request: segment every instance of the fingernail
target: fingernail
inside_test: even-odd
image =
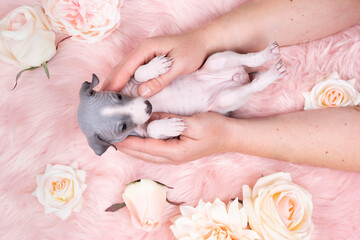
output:
[[[145,97],[145,98],[150,96],[151,92],[151,91],[148,87],[144,86],[143,86],[138,90],[140,91],[140,95],[143,97]]]

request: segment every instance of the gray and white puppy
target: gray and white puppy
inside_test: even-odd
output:
[[[156,57],[146,64],[139,67],[129,82],[119,93],[108,91],[98,92],[93,89],[99,84],[99,80],[94,73],[91,82],[84,82],[81,87],[80,94],[80,102],[77,115],[79,126],[87,138],[89,145],[97,155],[101,155],[111,146],[116,147],[112,144],[122,140],[131,135],[164,139],[179,136],[185,127],[184,122],[178,118],[167,118],[148,122],[152,112],[166,112],[179,115],[190,116],[198,113],[210,111],[217,112],[224,115],[239,108],[247,102],[254,93],[261,91],[276,80],[284,76],[286,72],[286,68],[280,57],[278,44],[274,42],[261,52],[245,54],[241,54],[229,51],[217,53],[209,57],[200,69],[193,73],[177,77],[161,91],[148,99],[140,98],[137,93],[137,88],[140,83],[159,76],[169,70],[172,60],[164,56]],[[252,67],[262,66],[266,61],[277,59],[275,63],[269,70],[258,73],[251,83],[248,75],[243,66]]]

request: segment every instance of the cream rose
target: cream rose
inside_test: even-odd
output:
[[[160,184],[148,179],[142,179],[140,180],[129,184],[126,188],[122,196],[125,203],[131,214],[132,222],[135,228],[141,229],[147,231],[153,231],[160,227],[160,220],[162,216],[164,209],[166,205],[166,186]]]
[[[260,178],[254,186],[253,191],[246,185],[243,186],[243,199],[244,207],[249,217],[249,223],[252,229],[254,230],[266,240],[293,239],[301,239],[305,240],[310,238],[313,229],[313,225],[311,217],[313,208],[312,199],[311,195],[305,190],[292,182],[290,174],[281,172]]]
[[[52,24],[57,31],[60,31],[72,36],[72,39],[92,43],[97,42],[109,36],[120,24],[120,8],[123,0],[74,0],[70,1],[66,0],[43,0],[43,6]]]
[[[207,240],[250,240],[261,239],[259,235],[254,231],[247,229],[248,224],[247,215],[244,209],[237,199],[231,202],[226,207],[225,203],[218,199],[217,199],[212,203],[208,202],[204,203],[201,199],[195,208],[188,206],[180,206],[181,215],[174,218],[173,223],[170,227],[176,238],[182,240],[196,240],[200,239]]]
[[[314,86],[310,92],[304,93],[305,101],[304,110],[318,109],[332,107],[336,107],[357,106],[360,102],[360,96],[359,92],[355,89],[355,85],[356,79],[352,79],[347,81],[341,79],[338,73],[334,72],[329,76],[325,79],[319,82]]]
[[[66,219],[70,215],[72,211],[79,212],[82,206],[83,199],[82,195],[84,190],[86,189],[85,178],[85,171],[77,169],[77,164],[73,164],[72,166],[54,165],[48,164],[45,173],[37,176],[37,188],[33,194],[37,197],[39,202],[45,207],[45,214],[52,213],[56,214],[59,218]]]
[[[18,8],[17,8],[11,12],[4,18],[0,22],[0,59],[8,63],[16,65],[23,68],[36,67],[52,58],[56,54],[55,37],[54,31],[52,32],[50,24],[40,7],[23,6]]]

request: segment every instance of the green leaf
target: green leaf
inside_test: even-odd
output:
[[[44,69],[48,79],[50,79],[50,76],[49,71],[47,66],[47,62],[45,62],[40,65],[42,65]]]
[[[59,44],[68,39],[72,37],[73,36],[68,36],[64,38],[58,42],[56,46],[56,51],[58,49],[59,45]]]
[[[130,185],[141,181],[141,179],[140,179],[133,181],[125,185],[125,186],[129,186]]]
[[[156,183],[163,186],[169,189],[175,189],[172,187],[170,187],[160,182],[156,181],[153,182],[157,182]]]
[[[104,211],[108,212],[114,212],[126,206],[126,204],[124,203],[117,203],[112,205]]]
[[[176,202],[174,202],[170,201],[167,197],[166,200],[169,204],[177,206],[184,204],[186,202],[178,202],[180,203]]]
[[[21,76],[23,72],[28,71],[34,70],[35,69],[39,67],[31,67],[26,69],[25,69],[19,72],[16,77],[16,82],[14,86],[11,90],[11,91],[15,89],[17,85],[18,81],[18,80]]]

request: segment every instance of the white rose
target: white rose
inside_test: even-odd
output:
[[[318,109],[332,107],[336,107],[357,106],[360,102],[360,96],[359,92],[355,89],[355,85],[356,79],[352,79],[347,81],[341,79],[338,73],[334,72],[329,76],[315,85],[310,92],[304,93],[305,101],[304,110]]]
[[[85,171],[77,169],[77,164],[73,164],[72,166],[54,165],[48,164],[45,173],[37,176],[37,188],[33,194],[37,197],[39,202],[45,207],[45,214],[52,213],[63,219],[67,218],[71,213],[73,211],[78,212],[81,210],[83,199],[82,195],[84,190],[86,189],[85,178]]]
[[[52,24],[57,31],[63,32],[71,36],[74,40],[92,43],[97,42],[109,36],[120,24],[120,8],[123,0],[74,0],[70,1],[66,0],[43,0],[43,6]]]
[[[36,67],[52,58],[56,54],[55,35],[51,30],[50,24],[40,7],[23,6],[18,8],[17,8],[8,14],[5,18],[0,21],[0,59],[8,63],[16,65],[23,68]]]
[[[205,203],[201,200],[196,208],[188,206],[180,206],[181,215],[174,218],[173,224],[170,228],[177,239],[184,240],[196,240],[200,239],[205,240],[254,240],[261,239],[259,235],[254,231],[247,229],[248,222],[247,221],[247,216],[245,210],[236,198],[226,206],[225,203],[218,199],[217,199],[212,203],[209,202]]]
[[[311,217],[313,208],[312,197],[306,190],[293,183],[289,173],[283,173],[281,172],[260,178],[254,186],[253,191],[246,185],[243,186],[243,199],[244,207],[249,217],[249,223],[252,229],[254,230],[266,240],[293,240],[300,239],[305,240],[310,238],[313,229],[313,225]]]

